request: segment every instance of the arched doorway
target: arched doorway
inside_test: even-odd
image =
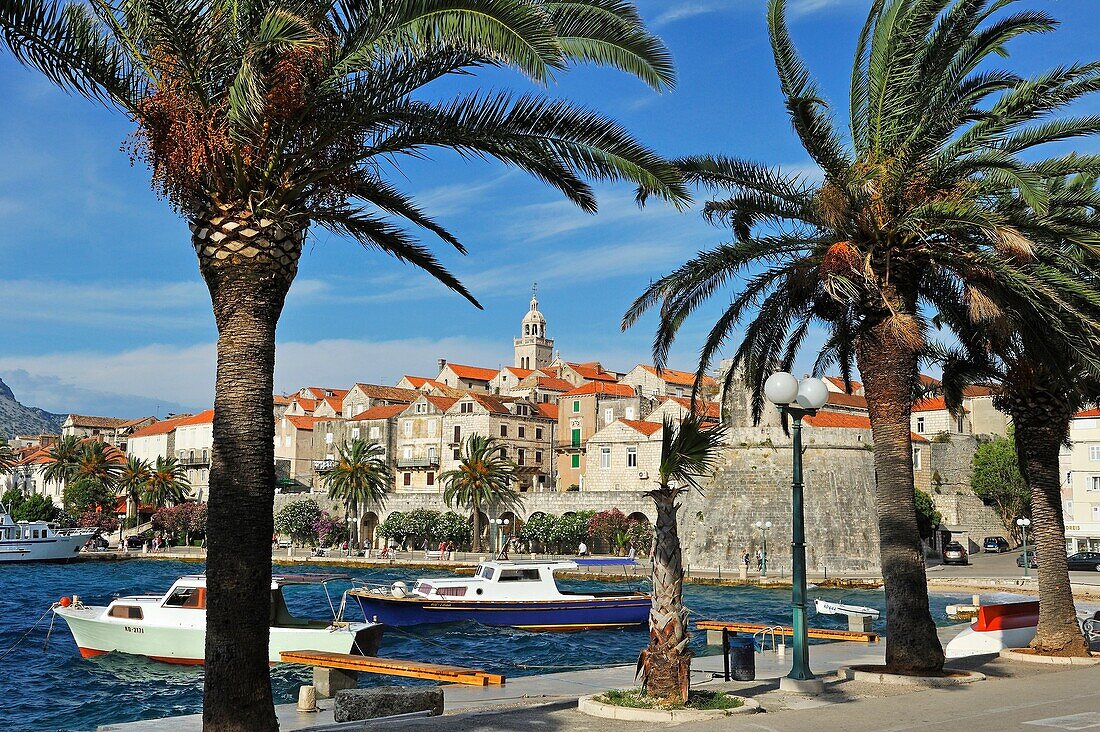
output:
[[[379,523],[378,515],[372,511],[368,511],[363,517],[361,524],[361,539],[363,548],[368,550],[377,548],[376,544],[377,538],[377,530]]]
[[[652,549],[653,523],[643,512],[636,511],[628,514],[627,519],[631,526],[630,533],[630,545],[636,556],[647,556]]]
[[[652,525],[652,523],[648,517],[644,513],[635,511],[631,513],[627,516],[627,521],[637,521],[645,523]]]
[[[516,536],[525,523],[514,511],[509,510],[499,515],[500,519],[507,521],[507,524],[496,528],[500,529],[494,533],[494,546],[499,547],[499,540],[503,538],[508,538]]]

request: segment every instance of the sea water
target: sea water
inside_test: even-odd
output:
[[[52,614],[48,614],[0,664],[0,730],[92,730],[103,724],[201,712],[203,673],[201,667],[176,666],[118,654],[82,660],[65,623],[58,618],[44,650]],[[573,633],[538,633],[462,623],[386,630],[380,652],[381,656],[478,667],[512,677],[635,662],[648,637],[644,630],[608,630]],[[77,594],[88,605],[106,605],[115,595],[162,594],[180,575],[200,573],[203,565],[165,560],[87,561],[70,565],[26,564],[0,565],[0,655],[13,646],[56,599]],[[685,602],[694,618],[726,619],[769,624],[790,624],[790,589],[685,585]],[[344,572],[374,584],[447,573],[396,568],[348,570],[299,565],[274,568],[287,573]],[[325,591],[317,585],[284,588],[288,605],[295,616],[322,619],[333,617]],[[304,666],[279,665],[271,670],[276,703],[294,702],[299,685],[310,682],[312,672]],[[882,591],[810,589],[810,597],[883,609]],[[574,591],[647,589],[645,579],[629,582],[563,581],[563,586]],[[946,623],[945,605],[967,600],[962,596],[934,595],[932,611],[938,623]],[[361,674],[360,685],[419,683],[415,680]],[[811,616],[812,627],[846,627],[844,616]],[[347,582],[329,583],[332,603],[338,606]],[[705,646],[705,633],[696,632],[691,642],[697,653],[715,652]],[[349,600],[347,619],[362,620],[356,605]]]

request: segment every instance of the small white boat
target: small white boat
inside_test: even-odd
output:
[[[1039,602],[1019,602],[979,606],[975,621],[949,642],[945,648],[945,656],[950,659],[976,655],[997,654],[1007,648],[1028,647],[1035,635],[1038,622]]]
[[[202,665],[205,657],[206,601],[206,578],[201,574],[180,577],[164,595],[143,595],[117,598],[106,606],[86,606],[77,597],[63,598],[53,611],[67,623],[82,656],[90,658],[112,652],[121,652],[175,664]],[[381,641],[382,629],[378,623],[351,623],[338,618],[331,621],[306,620],[293,617],[287,607],[281,588],[290,585],[323,584],[333,580],[350,578],[339,575],[286,575],[272,578],[269,662],[280,663],[280,651],[313,650],[375,656]]]
[[[64,561],[73,559],[88,541],[96,535],[99,530],[93,527],[87,528],[60,529],[56,523],[43,521],[31,522],[16,522],[3,504],[0,504],[0,562],[57,561]]]
[[[880,616],[880,611],[874,608],[869,607],[827,602],[821,599],[815,599],[815,609],[818,614],[827,614],[831,615],[835,614],[854,615],[870,617],[876,619]]]

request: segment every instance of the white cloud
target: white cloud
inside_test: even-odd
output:
[[[649,24],[654,28],[658,29],[674,23],[703,15],[728,12],[734,10],[754,10],[763,13],[767,6],[767,0],[686,0],[679,2],[662,1],[657,5],[660,9]],[[790,0],[787,9],[788,18],[795,19],[815,13],[845,6],[868,4],[870,0]]]

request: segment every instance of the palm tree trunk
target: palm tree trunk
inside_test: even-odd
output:
[[[473,506],[472,527],[473,531],[473,543],[472,550],[475,554],[482,552],[480,517],[480,512],[478,503],[474,501]]]
[[[208,732],[275,732],[278,728],[271,691],[268,660],[271,566],[270,540],[273,533],[274,461],[273,377],[276,325],[296,270],[304,231],[285,231],[267,219],[256,220],[244,207],[223,206],[191,227],[201,271],[210,291],[219,337],[208,517],[206,670],[204,688],[204,729]]]
[[[655,698],[685,703],[690,689],[690,662],[692,654],[688,647],[687,610],[683,604],[683,570],[681,549],[677,526],[677,513],[679,505],[675,503],[675,491],[665,486],[652,493],[656,505],[657,513],[651,556],[653,596],[649,620],[650,642],[642,655],[641,664],[646,694]]]
[[[917,358],[913,349],[901,344],[885,323],[881,323],[858,340],[857,357],[872,424],[881,563],[886,599],[886,665],[892,672],[915,673],[937,673],[943,669],[944,655],[930,612],[925,562],[917,521],[910,421],[913,382],[917,373]]]
[[[1060,447],[1068,434],[1075,407],[1029,380],[1030,386],[1006,391],[999,399],[1000,405],[1007,408],[1013,419],[1015,444],[1021,472],[1030,489],[1032,527],[1036,553],[1040,560],[1037,572],[1040,602],[1039,622],[1031,647],[1046,655],[1088,657],[1089,648],[1078,625],[1066,559],[1064,521],[1062,508],[1059,461]]]

